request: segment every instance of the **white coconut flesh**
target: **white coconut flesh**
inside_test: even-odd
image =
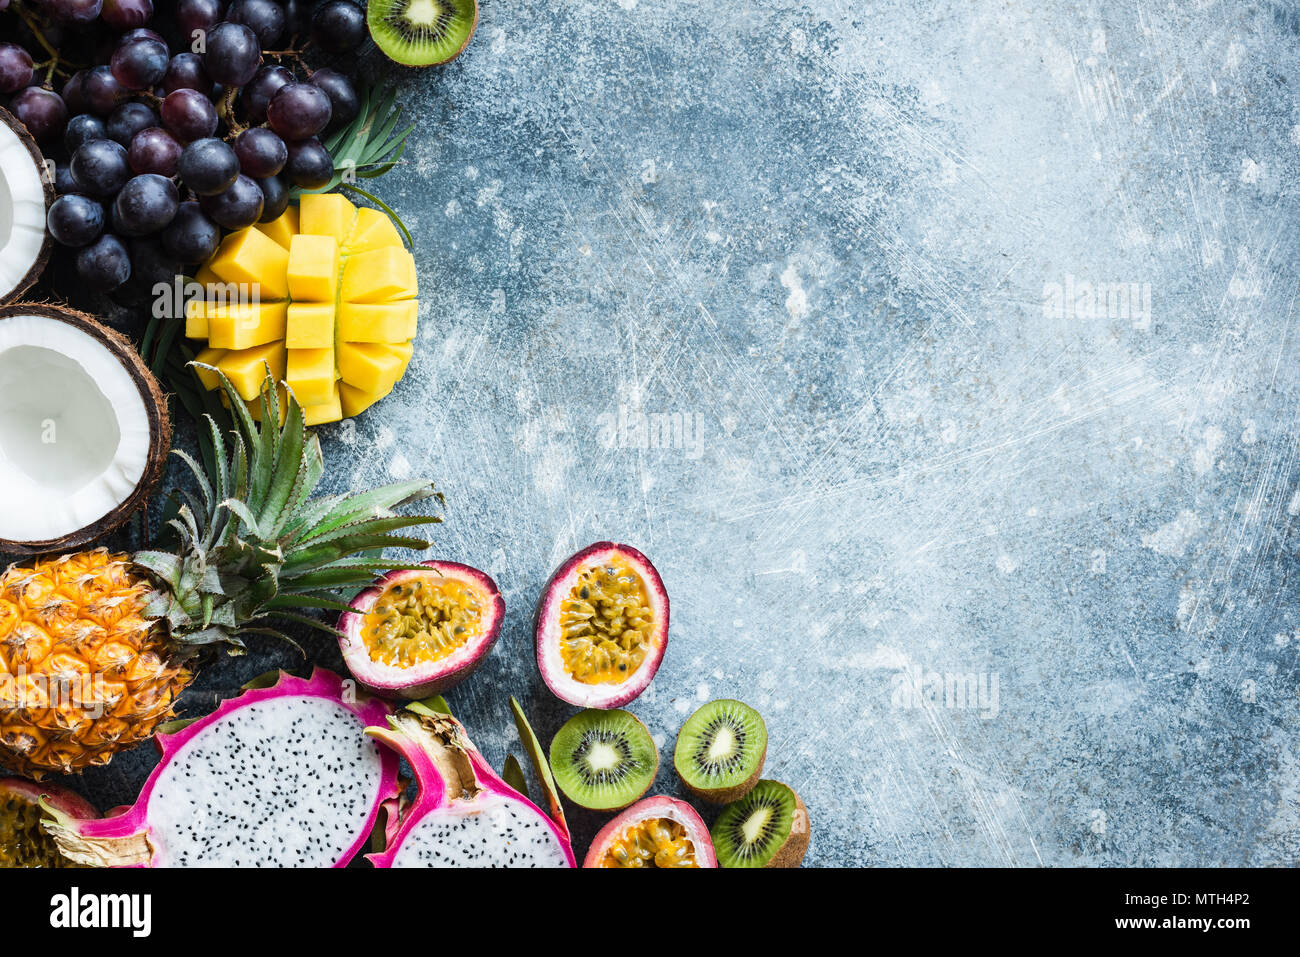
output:
[[[567,859],[558,837],[536,810],[508,796],[483,792],[474,801],[455,807],[435,810],[419,821],[406,836],[391,865],[397,868],[486,867],[509,868],[562,868],[567,866]]]
[[[379,799],[384,765],[377,744],[364,735],[359,718],[342,704],[323,698],[282,697],[247,705],[205,729],[182,746],[159,775],[150,794],[145,814],[159,866],[297,867],[334,865],[367,833],[370,816]]]
[[[4,301],[17,290],[40,257],[45,241],[46,199],[42,170],[19,135],[6,123],[0,121],[0,301]]]
[[[148,467],[151,441],[150,422],[145,397],[135,379],[107,344],[73,324],[43,315],[14,315],[0,322],[0,539],[15,542],[50,542],[94,524],[130,497]]]

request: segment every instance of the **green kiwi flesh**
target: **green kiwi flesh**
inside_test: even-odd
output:
[[[550,765],[557,784],[567,797],[580,806],[595,810],[617,810],[627,807],[644,795],[654,781],[659,761],[657,748],[648,730],[642,722],[628,711],[586,709],[564,724],[551,742]]]
[[[478,18],[477,0],[370,0],[367,11],[367,21],[371,37],[382,52],[395,62],[410,66],[429,66],[449,62],[463,51],[474,32]]]
[[[766,755],[767,733],[764,721],[758,712],[742,702],[732,699],[720,699],[706,703],[687,719],[678,736],[674,754],[674,766],[685,787],[696,797],[716,803],[728,803],[743,797],[758,781]]]
[[[810,833],[808,812],[801,799],[791,788],[777,781],[764,779],[759,781],[747,795],[723,809],[711,830],[712,837],[719,866],[726,868],[790,868],[799,866],[808,848]]]

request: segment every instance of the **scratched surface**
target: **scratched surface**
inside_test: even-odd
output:
[[[449,496],[435,554],[486,568],[500,583],[509,612],[501,641],[480,673],[448,697],[494,764],[517,746],[505,697],[521,696],[546,741],[572,710],[547,693],[532,662],[531,609],[552,566],[577,548],[603,537],[633,543],[655,560],[672,598],[671,644],[654,686],[631,706],[655,734],[666,760],[655,790],[676,793],[669,755],[680,722],[704,699],[739,696],[764,712],[771,734],[766,773],[797,788],[813,816],[809,865],[1251,865],[1300,863],[1300,724],[1296,716],[1300,619],[1291,596],[1299,505],[1296,190],[1300,137],[1300,17],[1281,3],[735,2],[522,2],[485,4],[477,39],[451,68],[409,76],[404,95],[420,117],[404,166],[377,184],[417,236],[423,324],[411,371],[391,398],[358,420],[322,430],[333,489],[428,474]],[[271,664],[302,665],[293,651],[272,649],[208,670],[187,700],[196,713]],[[83,789],[104,806],[130,800],[152,761],[143,750],[83,778]],[[602,819],[588,815],[576,827],[579,854]],[[336,662],[326,642],[307,641],[312,656]]]

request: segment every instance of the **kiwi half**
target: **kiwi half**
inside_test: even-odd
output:
[[[562,792],[579,806],[594,810],[618,810],[628,806],[644,795],[654,780],[659,764],[658,752],[652,737],[643,723],[628,711],[587,709],[577,714],[562,726],[551,743],[550,762],[553,775]]]
[[[766,755],[767,733],[764,721],[758,712],[742,702],[732,699],[717,699],[704,705],[688,718],[679,733],[674,753],[674,766],[685,787],[696,797],[716,803],[727,803],[743,797],[758,781]]]
[[[453,59],[463,51],[473,34],[478,20],[477,0],[370,0],[367,10],[367,23],[372,38],[381,51],[392,60],[400,64],[417,67],[443,64]]]
[[[772,780],[760,780],[747,795],[723,809],[710,832],[719,864],[723,868],[790,868],[799,866],[808,848],[810,833],[810,824],[807,809],[797,794],[785,784]]]

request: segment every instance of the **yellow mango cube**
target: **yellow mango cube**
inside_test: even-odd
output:
[[[199,339],[207,339],[209,334],[207,311],[207,302],[203,299],[190,299],[185,302],[185,335],[190,338]]]
[[[287,306],[285,302],[262,302],[260,303],[232,304],[227,306],[210,305],[206,313],[209,330],[209,345],[214,348],[243,350],[285,338]]]
[[[283,299],[289,294],[286,275],[289,253],[286,249],[255,228],[250,227],[231,234],[225,239],[209,264],[213,273],[223,281],[249,286],[241,298],[250,298],[255,294],[262,300]]]
[[[390,389],[398,379],[410,355],[409,345],[404,355],[400,346],[370,343],[342,343],[338,346],[336,359],[338,370],[344,382],[368,393],[377,394]]]
[[[290,246],[287,271],[287,280],[290,297],[295,301],[320,302],[334,302],[339,278],[338,242],[331,236],[299,234],[293,237]]]
[[[417,328],[418,304],[417,300],[407,300],[402,302],[369,304],[363,303],[341,303],[338,312],[338,325],[339,339],[347,342],[396,343],[408,341],[415,336]]]
[[[333,302],[323,303],[301,303],[295,302],[288,305],[285,345],[291,349],[304,349],[333,348],[335,341],[335,306]]]
[[[413,257],[404,248],[384,247],[351,256],[345,261],[341,285],[341,300],[355,303],[377,303],[414,297],[416,293],[413,283],[415,271]]]
[[[351,233],[357,210],[341,193],[321,193],[319,194],[303,194],[299,201],[299,233],[333,237],[341,246]]]
[[[304,407],[330,403],[334,394],[336,377],[333,347],[314,349],[289,349],[287,355],[286,382]]]
[[[269,223],[258,223],[255,227],[281,246],[288,249],[293,236],[299,232],[299,215],[297,207],[289,206],[281,216]]]
[[[392,386],[378,394],[369,393],[341,381],[338,385],[342,416],[350,418],[356,416],[391,393]]]
[[[200,351],[195,357],[195,362],[215,367],[226,354],[226,350],[207,348]],[[195,366],[194,370],[198,378],[206,390],[211,391],[220,387],[220,381],[216,372]]]
[[[286,350],[282,342],[274,342],[243,350],[226,352],[217,365],[227,377],[241,398],[247,401],[258,398],[269,367],[271,376],[278,382],[284,378],[286,369]]]
[[[208,294],[208,287],[212,285],[221,284],[222,280],[213,272],[209,266],[205,264],[198,269],[195,274],[192,281],[202,287],[205,299]]]
[[[305,424],[311,426],[338,421],[343,417],[339,387],[335,386],[330,396],[325,402],[313,405],[304,405]]]
[[[384,212],[366,207],[357,209],[354,227],[343,247],[345,254],[350,255],[383,247],[395,247],[404,248],[404,243],[391,219]]]

